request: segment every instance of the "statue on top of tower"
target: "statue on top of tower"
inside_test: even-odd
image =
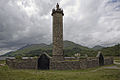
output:
[[[58,2],[56,6],[57,10],[59,9],[59,5]]]
[[[60,8],[58,2],[55,9],[54,7],[52,10],[52,15],[55,13],[62,13],[60,14],[64,15],[63,10]]]

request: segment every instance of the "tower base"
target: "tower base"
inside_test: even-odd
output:
[[[64,59],[63,55],[53,55],[52,60],[57,61],[64,61]]]

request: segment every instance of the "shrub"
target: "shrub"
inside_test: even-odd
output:
[[[22,56],[18,55],[19,56],[15,56],[15,58],[21,60],[22,58]]]

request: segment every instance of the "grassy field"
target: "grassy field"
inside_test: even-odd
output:
[[[95,68],[84,70],[80,70],[64,71],[55,71],[49,70],[45,71],[39,70],[16,70],[10,69],[6,66],[1,66],[0,69],[0,80],[120,80],[120,70],[114,69],[98,69],[102,67],[96,68]]]
[[[4,60],[0,60],[0,64],[5,64],[5,61]]]
[[[120,57],[114,57],[114,61],[120,63]]]

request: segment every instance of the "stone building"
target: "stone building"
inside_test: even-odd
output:
[[[15,59],[8,59],[7,58],[6,63],[10,68],[19,69],[39,69],[46,70],[50,69],[57,70],[71,70],[84,69],[89,68],[96,67],[104,65],[108,65],[113,64],[113,58],[111,57],[103,57],[102,53],[98,53],[97,57],[92,58],[88,57],[84,58],[80,59],[82,58],[73,58],[75,57],[68,58],[64,57],[63,50],[63,18],[64,14],[62,9],[60,8],[58,4],[57,4],[55,9],[52,10],[53,22],[53,55],[51,58],[48,54],[44,53],[40,55],[40,57],[33,59],[35,58],[29,59],[23,59],[19,60]]]

